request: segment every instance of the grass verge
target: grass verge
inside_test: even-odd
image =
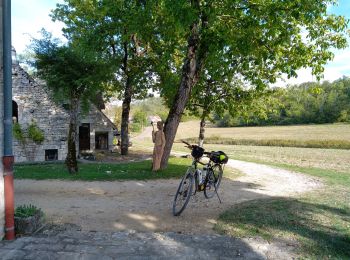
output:
[[[59,163],[21,164],[14,165],[15,179],[24,179],[47,180],[51,179],[70,180],[97,181],[129,180],[148,180],[157,179],[182,178],[186,171],[187,167],[191,165],[192,161],[191,159],[185,158],[171,157],[167,168],[158,172],[151,171],[151,160],[144,161],[123,163],[82,163],[78,164],[79,170],[78,174],[72,175],[67,172],[66,167],[63,162]],[[234,179],[243,174],[226,166],[224,173],[224,178]]]
[[[167,169],[156,172],[151,171],[151,160],[129,163],[119,163],[115,164],[107,163],[79,163],[79,173],[74,175],[68,173],[64,164],[63,163],[47,164],[21,165],[14,165],[15,179],[29,179],[44,180],[51,179],[74,180],[94,181],[125,180],[143,180],[175,178],[180,178],[185,172],[187,168],[191,163],[191,160],[186,158],[170,158],[169,165]]]
[[[297,240],[300,245],[300,252],[303,257],[318,259],[350,259],[350,174],[326,169],[302,167],[280,163],[267,163],[255,160],[250,161],[268,164],[274,166],[304,173],[313,176],[318,177],[325,182],[325,186],[321,189],[305,194],[301,197],[297,198],[268,198],[244,202],[233,207],[221,215],[215,228],[220,233],[236,237],[260,236],[268,240],[276,240],[285,238],[290,241]]]
[[[277,198],[261,199],[242,203],[232,208],[221,215],[215,229],[220,233],[236,237],[256,236],[260,236],[268,240],[278,240],[286,238],[290,241],[299,240],[301,255],[307,258],[324,259],[350,259],[350,253],[349,247],[350,243],[350,209],[346,204],[349,202],[344,199],[349,197],[350,194],[348,190],[336,188],[331,190],[316,192],[307,197],[297,199],[283,198]],[[339,194],[336,202],[328,200],[326,196],[332,196],[334,199],[334,194]]]

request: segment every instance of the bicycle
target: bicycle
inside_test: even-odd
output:
[[[186,172],[180,183],[174,198],[173,207],[173,216],[179,216],[183,212],[187,205],[191,197],[197,193],[203,191],[206,198],[209,199],[213,197],[216,194],[221,204],[221,200],[218,191],[221,181],[225,164],[227,163],[228,159],[227,155],[223,151],[211,152],[207,152],[201,147],[197,145],[192,145],[184,141],[181,142],[185,143],[187,148],[191,149],[191,154],[193,158],[192,165],[188,167]],[[209,161],[206,164],[200,161],[203,156],[209,157]],[[204,165],[203,170],[198,169],[198,164]],[[194,192],[192,192],[194,188]]]

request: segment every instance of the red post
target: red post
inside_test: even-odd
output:
[[[4,156],[3,158],[4,174],[4,178],[5,212],[5,239],[8,240],[14,240],[15,238],[14,215],[14,188],[13,167],[14,157],[12,156]]]

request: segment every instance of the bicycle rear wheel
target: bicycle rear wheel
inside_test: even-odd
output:
[[[180,183],[174,199],[173,206],[173,215],[175,216],[179,216],[183,211],[186,207],[189,201],[192,194],[193,184],[194,180],[191,171],[187,171],[186,175],[183,178]]]
[[[220,164],[216,164],[211,168],[208,169],[208,172],[205,181],[205,185],[204,194],[207,199],[212,198],[217,191],[218,191],[221,181],[223,173],[222,167]]]

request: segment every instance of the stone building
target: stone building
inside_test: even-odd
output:
[[[38,80],[34,80],[16,61],[15,51],[13,49],[13,58],[12,75],[13,87],[12,91],[13,95],[13,121],[18,123],[25,132],[29,125],[34,123],[44,134],[44,140],[40,145],[27,138],[25,144],[13,138],[13,151],[15,158],[15,162],[38,161],[64,160],[66,156],[68,147],[67,138],[69,123],[69,116],[68,112],[63,105],[59,105],[52,100],[47,90],[44,86],[44,82]],[[113,139],[117,132],[116,126],[95,106],[91,104],[90,109],[86,115],[80,113],[79,123],[77,149],[79,153],[87,151],[92,152],[96,150],[111,150],[114,148]]]

